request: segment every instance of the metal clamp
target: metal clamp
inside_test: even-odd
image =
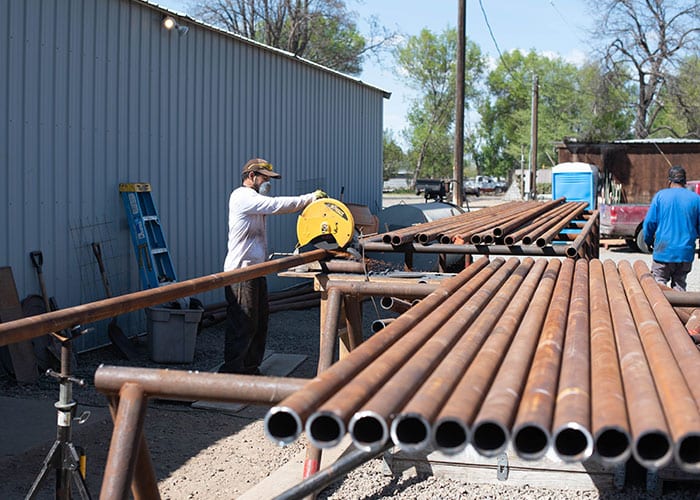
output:
[[[509,464],[507,455],[505,452],[498,455],[497,460],[497,479],[500,481],[504,481],[508,479],[509,471]]]

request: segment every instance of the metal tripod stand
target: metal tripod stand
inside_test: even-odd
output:
[[[58,335],[61,343],[61,373],[48,369],[46,374],[57,379],[60,385],[59,399],[55,404],[57,411],[57,437],[44,461],[40,472],[31,487],[27,495],[26,500],[34,499],[50,470],[55,470],[56,476],[56,491],[55,498],[61,500],[71,500],[71,480],[75,481],[76,489],[83,499],[91,499],[83,474],[80,469],[81,457],[72,441],[71,425],[77,404],[72,397],[72,384],[85,385],[84,380],[71,377],[72,341],[79,336],[89,331],[82,328],[78,325],[69,332],[65,331]],[[84,422],[89,418],[90,412],[85,412],[75,419],[79,424]]]

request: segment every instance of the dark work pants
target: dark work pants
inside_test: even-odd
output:
[[[225,333],[224,358],[224,364],[219,371],[229,373],[254,373],[258,370],[264,355],[268,328],[269,310],[266,277],[260,277],[225,287],[225,294],[227,302],[227,321]]]

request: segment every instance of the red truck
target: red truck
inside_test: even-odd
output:
[[[600,224],[600,229],[601,237],[606,238],[624,238],[630,248],[637,249],[644,253],[650,253],[648,248],[644,241],[642,229],[643,222],[650,205],[648,204],[599,204]],[[687,181],[686,188],[700,195],[700,180]]]

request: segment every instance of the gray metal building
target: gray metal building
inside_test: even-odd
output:
[[[273,195],[292,195],[321,188],[337,198],[344,187],[344,200],[367,205],[376,213],[382,206],[382,106],[388,92],[325,68],[184,17],[174,16],[183,29],[165,30],[161,20],[170,13],[157,5],[135,0],[0,0],[0,145],[0,266],[11,266],[20,298],[41,291],[28,252],[42,250],[47,291],[63,308],[105,297],[91,243],[100,241],[113,294],[140,290],[137,265],[118,188],[120,182],[150,182],[179,281],[220,271],[226,251],[227,202],[230,191],[240,184],[240,168],[249,157],[260,156],[272,162],[283,178],[273,184]],[[269,218],[270,252],[290,252],[294,249],[296,214]],[[98,325],[97,332],[75,342],[79,350],[107,343],[105,323]],[[119,323],[133,334],[144,326],[144,313],[133,313]],[[206,302],[223,300],[223,291],[199,297]],[[271,289],[289,284],[282,280],[272,281]]]

